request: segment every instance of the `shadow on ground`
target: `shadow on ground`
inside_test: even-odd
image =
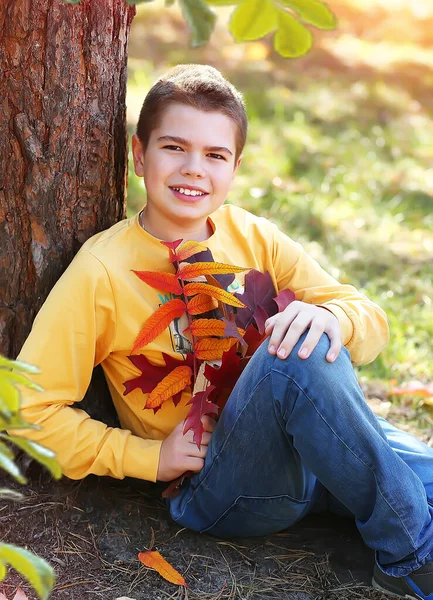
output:
[[[0,510],[0,540],[27,547],[49,561],[56,571],[57,581],[50,600],[114,599],[124,596],[137,600],[179,599],[202,600],[332,600],[363,598],[380,600],[386,597],[369,588],[374,558],[372,552],[365,545],[351,520],[328,515],[308,517],[291,529],[268,537],[222,540],[182,529],[172,521],[161,495],[162,486],[134,480],[121,481],[93,476],[78,482],[66,479],[56,482],[50,480],[32,464],[26,500],[19,503],[9,503]],[[147,550],[154,534],[154,547],[186,577],[188,590],[168,584],[157,574],[141,565],[137,559],[137,552]],[[12,570],[1,587],[8,597],[12,598],[17,585],[22,585],[31,600],[37,597]]]

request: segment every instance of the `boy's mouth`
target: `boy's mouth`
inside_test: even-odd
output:
[[[180,195],[186,197],[202,197],[206,195],[208,195],[207,192],[197,188],[188,188],[184,187],[170,186],[170,189]]]

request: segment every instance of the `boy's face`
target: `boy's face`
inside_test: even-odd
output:
[[[140,140],[135,134],[132,141],[135,171],[138,176],[143,176],[147,194],[147,202],[145,219],[151,233],[157,237],[167,240],[174,235],[181,237],[201,236],[203,241],[207,236],[207,217],[221,206],[225,201],[241,159],[235,160],[236,146],[235,141],[236,125],[230,118],[221,112],[205,112],[189,106],[177,103],[169,105],[163,113],[159,127],[152,131],[147,148],[143,150]]]

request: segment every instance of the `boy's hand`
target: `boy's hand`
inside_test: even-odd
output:
[[[285,310],[267,319],[265,326],[265,333],[271,336],[268,347],[270,354],[276,354],[283,359],[288,356],[306,329],[310,329],[297,355],[304,359],[309,357],[323,333],[328,334],[331,344],[326,357],[329,362],[333,362],[339,354],[342,346],[342,335],[341,326],[337,318],[325,308],[300,301],[292,301]]]
[[[211,436],[216,424],[215,420],[205,414],[201,419],[205,431],[202,438],[200,451],[193,439],[193,433],[190,429],[184,436],[183,431],[185,425],[183,421],[179,423],[167,438],[162,442],[157,477],[157,481],[170,481],[178,477],[187,471],[199,472],[204,465],[204,461],[207,451]]]

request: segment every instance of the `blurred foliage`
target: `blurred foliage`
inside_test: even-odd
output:
[[[18,361],[12,361],[0,355],[0,469],[12,476],[15,480],[21,483],[27,482],[15,460],[15,456],[11,448],[10,443],[22,450],[48,468],[52,475],[56,478],[61,478],[61,469],[55,459],[52,451],[32,441],[20,436],[6,434],[5,429],[31,429],[36,427],[24,421],[19,411],[20,395],[17,385],[20,385],[37,391],[41,389],[28,378],[27,374],[38,373],[34,367]],[[12,545],[0,542],[0,582],[6,577],[8,564],[23,575],[32,585],[42,600],[47,599],[55,581],[54,571],[47,562],[25,549]],[[0,498],[15,500],[23,499],[20,493],[6,488],[0,488]]]
[[[313,50],[305,57],[292,61],[283,60],[273,49],[271,40],[240,45],[234,44],[223,26],[218,27],[209,45],[196,50],[186,47],[187,32],[181,19],[169,11],[162,13],[146,6],[134,20],[131,37],[127,104],[129,129],[132,133],[144,96],[156,78],[174,64],[185,62],[209,63],[217,67],[244,93],[250,121],[249,137],[242,164],[228,201],[273,220],[291,237],[301,242],[326,270],[343,282],[350,282],[384,308],[388,314],[391,333],[390,344],[372,364],[361,367],[358,373],[361,382],[401,383],[413,379],[430,382],[433,378],[433,283],[432,272],[433,246],[433,119],[433,67],[431,19],[433,8],[416,15],[406,0],[390,0],[389,6],[380,0],[371,0],[365,5],[357,0],[335,0],[332,7],[339,21],[339,31],[321,33]],[[129,173],[128,213],[133,214],[146,202],[142,180]]]
[[[309,51],[312,45],[312,33],[304,24],[309,24],[320,29],[333,29],[336,24],[334,16],[326,4],[319,0],[177,0],[183,15],[190,29],[192,46],[196,47],[208,42],[214,29],[217,15],[209,6],[235,6],[228,24],[229,31],[237,42],[242,42],[260,39],[270,33],[275,33],[274,40],[274,48],[281,55],[285,57],[298,57]],[[152,2],[155,0],[128,0],[128,4],[139,4]],[[176,4],[176,0],[165,0],[165,6],[172,6]],[[78,0],[64,0],[74,2]]]

